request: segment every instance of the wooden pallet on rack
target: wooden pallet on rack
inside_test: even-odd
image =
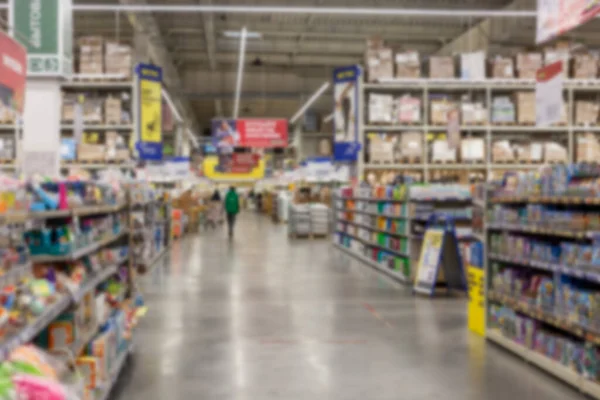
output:
[[[401,156],[403,157],[399,157],[397,161],[400,163],[405,164],[409,164],[413,165],[422,164],[422,162],[421,157],[411,156]]]

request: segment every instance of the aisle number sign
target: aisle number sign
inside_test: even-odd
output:
[[[431,288],[431,292],[435,287],[436,280],[438,274],[445,232],[443,229],[428,229],[425,234],[418,264],[418,268],[415,283],[415,290],[419,291],[422,288]]]
[[[468,280],[468,326],[469,330],[482,336],[485,336],[485,283],[484,272],[482,268],[471,266],[469,266],[467,274]]]
[[[139,140],[138,150],[140,154],[140,159],[151,160],[158,160],[162,159],[163,152],[162,145],[162,72],[161,68],[153,65],[139,64],[136,69],[138,78],[139,96]]]

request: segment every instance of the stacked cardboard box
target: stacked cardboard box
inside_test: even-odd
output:
[[[376,37],[367,40],[367,47],[365,56],[367,68],[367,75],[369,82],[376,82],[385,79],[393,78],[394,61],[393,60],[393,53],[391,49],[384,46],[383,39]]]
[[[600,157],[600,143],[597,137],[592,133],[585,133],[577,136],[576,153],[576,162],[591,162],[596,163]]]
[[[101,124],[103,121],[103,103],[102,99],[89,97],[86,97],[83,104],[83,118],[85,123],[92,124]]]
[[[469,138],[461,140],[461,158],[463,162],[481,162],[485,161],[485,140],[482,138]]]
[[[536,79],[537,70],[542,67],[542,55],[539,53],[519,53],[517,56],[517,70],[518,78],[523,79]]]
[[[443,139],[438,140],[434,140],[432,143],[432,162],[451,163],[455,163],[457,160],[457,148],[450,148],[447,140]]]
[[[82,74],[102,74],[104,71],[104,42],[102,37],[88,36],[90,37],[83,37],[78,40],[79,50],[79,72]]]
[[[421,70],[419,57],[419,53],[415,51],[397,53],[395,57],[396,69],[396,78],[421,78]]]
[[[62,98],[62,105],[61,120],[66,123],[71,123],[74,121],[75,113],[76,98],[74,96],[70,96],[63,93]]]
[[[517,107],[517,120],[518,124],[528,125],[529,124],[536,124],[536,105],[535,92],[517,92],[515,95]]]
[[[516,154],[516,157],[519,162],[530,163],[538,163],[542,161],[543,157],[543,143],[531,143],[529,144],[518,144],[513,146]]]
[[[463,125],[482,125],[487,123],[488,117],[488,110],[484,107],[483,103],[477,102],[461,102],[461,119]]]
[[[397,122],[401,124],[412,123],[417,123],[421,122],[421,99],[418,97],[414,97],[407,95],[401,97],[396,99],[396,108]]]
[[[109,96],[105,99],[104,104],[104,108],[105,124],[120,124],[122,121],[122,104],[120,99]]]
[[[406,162],[418,162],[422,159],[423,153],[423,136],[421,132],[403,132],[401,136],[398,152],[399,160],[397,161]]]
[[[130,159],[130,155],[129,150],[125,141],[117,132],[110,131],[106,133],[105,156],[106,160],[119,161],[125,161]]]
[[[0,160],[6,161],[7,160],[14,160],[15,158],[15,144],[14,139],[10,138],[4,138],[0,139]]]
[[[131,47],[114,42],[107,42],[105,50],[105,70],[107,74],[121,75],[125,78],[130,78],[132,73],[132,54]]]
[[[544,161],[548,163],[566,163],[568,160],[568,155],[566,147],[558,143],[554,142],[546,142],[544,145]]]
[[[492,123],[514,123],[516,119],[515,105],[511,98],[507,96],[498,96],[493,98],[492,103]]]
[[[578,79],[595,79],[598,75],[598,59],[595,55],[589,54],[578,54],[573,57],[573,65],[572,69],[573,73],[573,78]]]
[[[432,99],[430,105],[430,120],[431,124],[436,125],[443,125],[447,124],[448,120],[448,112],[456,108],[456,103],[453,102],[446,99]]]
[[[368,134],[369,142],[369,151],[370,161],[373,163],[394,163],[394,151],[396,143],[396,135],[378,134]]]
[[[454,61],[452,57],[442,56],[434,56],[430,57],[429,64],[429,77],[437,79],[450,79],[455,78],[455,68]]]
[[[497,56],[491,62],[491,74],[492,78],[503,79],[514,78],[514,63],[512,58]]]
[[[596,125],[598,122],[598,118],[600,111],[600,106],[597,102],[589,101],[577,100],[575,103],[575,124],[580,125]]]
[[[392,95],[370,94],[369,97],[369,123],[376,123],[391,124],[393,119],[394,99]]]
[[[15,119],[14,115],[14,111],[9,107],[7,107],[1,100],[0,102],[0,123],[5,124],[13,124]]]
[[[77,155],[79,161],[90,161],[99,162],[105,160],[106,146],[99,144],[94,144],[80,143],[77,147]]]
[[[492,148],[492,158],[493,162],[505,163],[509,162],[513,162],[515,159],[514,149],[513,148],[508,140],[501,140],[493,143]]]

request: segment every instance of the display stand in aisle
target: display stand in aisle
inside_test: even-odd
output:
[[[440,272],[443,271],[446,289],[465,291],[467,287],[462,257],[459,250],[459,245],[453,218],[443,214],[436,215],[431,216],[428,221],[417,269],[415,281],[413,289],[415,293],[423,294],[433,296],[436,290],[436,286],[439,282]]]
[[[64,388],[73,398],[107,398],[132,347],[134,329],[140,314],[141,298],[137,293],[131,253],[130,204],[126,188],[119,185],[81,181],[63,182],[59,181],[23,182],[5,177],[0,188],[3,199],[13,199],[1,202],[0,224],[8,228],[3,235],[1,254],[3,259],[0,283],[3,289],[2,308],[11,315],[4,323],[0,351],[4,374],[8,390],[15,391],[20,398],[33,398],[41,393],[51,393],[57,384]],[[66,354],[73,369],[68,369],[56,354]],[[26,381],[36,379],[36,395],[30,393]],[[25,385],[15,385],[14,373],[17,369],[22,372],[18,377]],[[75,371],[59,378],[56,368]],[[18,361],[22,365],[16,369],[14,363]],[[47,383],[40,381],[39,377],[47,378]]]
[[[600,387],[598,366],[600,361],[600,278],[598,233],[600,229],[600,169],[595,165],[546,166],[537,174],[509,174],[504,178],[505,185],[496,189],[488,201],[486,268],[487,280],[487,338],[594,398],[600,398]]]

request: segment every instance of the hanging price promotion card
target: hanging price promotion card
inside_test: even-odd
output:
[[[538,70],[536,84],[536,125],[539,127],[545,127],[560,121],[563,110],[563,86],[564,82],[563,65],[563,61],[557,61]]]

